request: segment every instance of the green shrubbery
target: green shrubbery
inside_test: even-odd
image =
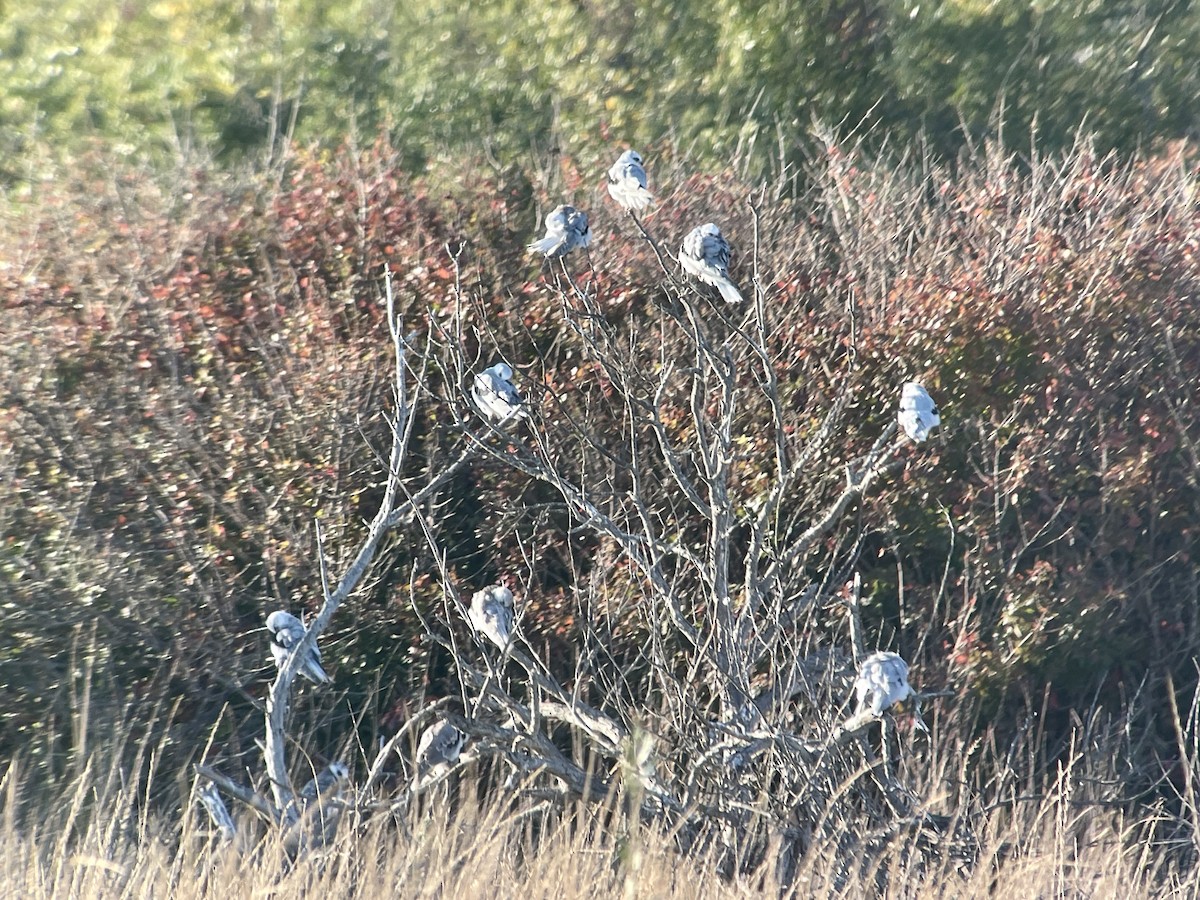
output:
[[[1081,125],[1096,135],[1100,146],[1127,149],[1193,134],[1198,116],[1200,13],[1189,4],[1172,2],[1049,3],[888,0],[645,2],[614,0],[586,3],[439,0],[418,5],[362,0],[335,5],[295,0],[254,10],[241,3],[167,2],[104,8],[81,0],[56,0],[50,5],[19,4],[0,21],[0,143],[6,179],[34,176],[29,152],[40,146],[71,153],[97,139],[131,153],[163,160],[196,145],[236,156],[272,142],[293,127],[301,142],[337,143],[349,132],[372,135],[383,126],[411,166],[439,154],[486,145],[505,163],[553,147],[593,163],[594,148],[616,139],[647,147],[668,138],[712,169],[735,157],[757,172],[799,159],[814,119],[864,135],[876,146],[922,139],[947,157],[1000,126],[1009,147],[1066,148]]]

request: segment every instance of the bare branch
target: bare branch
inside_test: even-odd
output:
[[[198,775],[206,779],[228,795],[250,807],[270,821],[279,822],[279,812],[264,798],[251,789],[243,786],[217,771],[206,765],[199,765],[195,767]]]
[[[236,828],[232,818],[213,781],[202,775],[197,780],[195,787],[195,793],[207,811],[211,820],[220,833],[222,841],[231,842],[236,836]]]
[[[385,270],[387,318],[395,356],[395,382],[396,418],[392,430],[392,445],[383,499],[356,556],[334,590],[330,592],[326,583],[322,608],[279,671],[270,689],[266,705],[265,753],[267,773],[277,809],[284,809],[292,799],[292,790],[287,773],[284,738],[292,687],[301,661],[326,628],[340,605],[355,589],[371,563],[380,540],[386,532],[400,485],[404,457],[411,434],[412,408],[408,396],[405,359],[409,346],[401,332],[389,270]],[[323,573],[325,563],[322,555],[320,562]]]

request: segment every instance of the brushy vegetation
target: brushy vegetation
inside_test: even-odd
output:
[[[244,823],[235,844],[215,842],[199,805],[186,798],[180,808],[163,808],[146,802],[156,783],[177,777],[158,763],[170,757],[169,737],[116,738],[94,748],[52,791],[57,803],[44,805],[45,791],[30,784],[30,772],[21,761],[11,761],[0,775],[0,893],[27,898],[146,896],[196,897],[405,896],[592,898],[623,897],[754,897],[775,894],[771,871],[750,877],[719,878],[711,859],[679,858],[669,834],[637,820],[618,795],[598,804],[518,806],[495,795],[468,769],[454,791],[431,800],[401,819],[376,814],[343,822],[335,842],[322,853],[286,866],[280,846],[252,823]],[[988,770],[991,783],[972,785],[987,822],[976,859],[929,866],[921,850],[932,838],[918,829],[872,836],[872,853],[847,856],[836,832],[801,861],[792,896],[888,896],[1024,898],[1038,896],[1188,897],[1194,892],[1193,843],[1179,819],[1161,809],[1145,809],[1139,818],[1104,797],[1119,778],[1120,729],[1105,733],[1090,722],[1057,765],[1034,776],[1027,761],[1038,756],[1041,737],[1029,733],[1009,746],[952,744],[935,735],[939,750],[922,759],[911,774],[918,792],[956,792],[965,773]],[[127,761],[137,759],[141,777],[131,781]],[[90,730],[83,710],[75,723],[80,733]],[[165,735],[178,724],[164,713]]]
[[[407,323],[426,331],[455,315],[465,324],[461,352],[482,366],[503,355],[618,453],[623,427],[604,373],[584,359],[542,274],[522,251],[547,206],[569,197],[593,214],[596,303],[630,346],[655,329],[662,275],[649,248],[603,197],[597,174],[554,156],[532,171],[468,157],[432,176],[407,174],[402,151],[383,138],[370,147],[301,153],[261,175],[232,175],[202,164],[152,176],[87,156],[6,208],[0,265],[8,339],[0,353],[0,464],[6,497],[0,518],[0,755],[12,760],[5,783],[5,877],[20,895],[104,894],[128,884],[205,893],[237,865],[250,866],[243,886],[322,884],[380,892],[479,878],[480,893],[501,882],[535,894],[753,892],[764,884],[714,883],[709,869],[667,863],[663,838],[609,811],[574,809],[519,822],[480,782],[479,800],[403,839],[389,821],[347,828],[324,864],[282,875],[269,852],[249,864],[211,858],[188,808],[190,762],[254,760],[267,662],[262,615],[275,605],[313,609],[320,598],[312,522],[319,515],[333,568],[343,567],[379,501],[379,461],[388,444],[389,352],[379,299],[382,267],[391,267]],[[716,219],[738,250],[734,275],[745,286],[755,273],[773,311],[768,341],[790,430],[812,431],[854,357],[853,398],[837,440],[803,484],[806,497],[829,497],[843,464],[870,445],[902,379],[920,376],[943,405],[943,432],[864,502],[812,561],[814,577],[844,561],[847,536],[858,537],[870,641],[903,650],[921,687],[955,692],[935,707],[933,740],[906,743],[905,778],[949,820],[970,818],[984,854],[965,875],[925,873],[922,890],[958,895],[993,883],[999,896],[1131,888],[1155,895],[1191,882],[1198,838],[1194,704],[1198,631],[1196,388],[1200,367],[1200,218],[1195,161],[1186,149],[1122,162],[1081,143],[1066,154],[1018,158],[991,147],[963,157],[952,172],[923,157],[881,159],[828,139],[801,178],[756,188],[733,175],[694,175],[688,157],[650,156],[659,206],[647,223],[670,247],[694,223]],[[527,608],[524,629],[561,678],[570,679],[579,629],[605,627],[613,659],[633,681],[646,676],[638,581],[604,540],[581,538],[556,497],[502,466],[478,463],[458,475],[437,510],[449,574],[465,588],[516,573]],[[458,692],[446,659],[414,614],[440,607],[440,573],[416,524],[397,533],[324,642],[338,692],[305,706],[303,745],[328,760],[389,734],[428,698]],[[857,879],[916,878],[915,834],[883,840]],[[416,435],[417,465],[433,470],[453,452],[452,432],[436,403],[425,405]],[[827,890],[839,844],[832,838],[802,861],[800,885]],[[739,453],[750,469],[772,449],[753,438],[758,407],[748,405]],[[803,625],[839,639],[840,619],[824,608]],[[429,389],[447,403],[457,389],[434,369]],[[780,518],[803,521],[810,508],[784,505]],[[576,878],[580,847],[595,879]]]
[[[1193,146],[1200,109],[1200,6],[1168,0],[1058,2],[491,0],[118,3],[11,3],[0,18],[0,891],[0,896],[549,896],[1194,896],[1200,892],[1200,424],[1200,171]],[[333,689],[297,691],[287,756],[297,785],[333,759],[350,765],[349,802],[332,845],[290,862],[274,828],[236,804],[238,839],[221,844],[195,799],[195,766],[203,763],[264,794],[262,708],[271,668],[262,618],[273,608],[313,612],[322,601],[317,522],[330,571],[343,572],[380,504],[396,399],[381,276],[387,270],[413,343],[414,427],[402,474],[407,487],[439,471],[484,436],[419,514],[388,533],[369,571],[321,639]],[[536,710],[519,742],[476,683],[478,653],[451,599],[501,579],[516,590],[526,649],[571,696],[627,730],[618,753]],[[929,738],[889,724],[813,764],[814,751],[850,712],[850,571],[867,644],[902,652],[928,701]],[[400,758],[363,789],[380,743],[477,691],[483,729],[448,782],[407,805]],[[896,445],[896,463],[792,559],[787,546],[828,509],[893,414],[900,382],[923,381],[942,407],[942,426],[924,446]],[[699,571],[719,555],[731,580],[783,559],[768,586],[772,649],[734,678],[704,654],[721,640],[720,591]],[[733,280],[762,306],[742,313],[684,289],[658,255],[704,221],[717,221],[734,247]],[[694,467],[703,431],[733,407],[726,528],[696,513],[658,450],[653,417]],[[465,392],[471,371],[507,359],[538,414],[509,441],[479,430]],[[596,240],[569,282],[523,252],[548,209],[563,201],[588,211]],[[602,171],[630,143],[646,156],[657,204],[644,220],[657,248],[605,196]],[[539,463],[580,483],[612,525],[658,537],[663,581],[651,585],[619,539],[578,514]],[[607,789],[587,802],[544,774],[503,781],[535,738]],[[777,439],[808,454],[756,545],[753,527],[779,469]],[[764,732],[711,755],[742,691],[760,700]],[[512,709],[535,694],[511,659],[500,689]],[[685,297],[717,349],[705,358],[689,340]],[[659,784],[688,811],[648,801]]]

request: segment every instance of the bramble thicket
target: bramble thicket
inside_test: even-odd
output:
[[[263,696],[274,675],[263,620],[273,608],[314,614],[323,601],[320,544],[334,575],[346,570],[384,497],[395,420],[396,349],[389,335],[384,271],[408,335],[412,431],[400,476],[417,486],[449,473],[377,546],[372,566],[319,639],[332,688],[297,693],[293,766],[347,759],[359,785],[378,745],[438,701],[457,706],[488,689],[464,674],[462,659],[489,659],[506,701],[534,704],[534,665],[629,732],[651,734],[665,785],[729,829],[746,824],[703,792],[717,776],[692,766],[730,702],[710,566],[747,592],[760,567],[774,578],[772,649],[747,669],[740,692],[778,694],[763,712],[781,748],[846,717],[853,635],[845,604],[854,599],[867,647],[901,652],[922,692],[929,737],[885,730],[881,750],[927,815],[946,816],[937,847],[969,845],[962,885],[1034,884],[1057,821],[1082,860],[1057,871],[1128,865],[1147,895],[1193,879],[1200,833],[1196,755],[1199,564],[1200,203],[1192,138],[1198,115],[1200,16],[1188,3],[425,4],[420,11],[370,1],[339,6],[162,3],[109,9],[60,0],[57,15],[11,9],[0,24],[0,836],[5,855],[36,846],[42,874],[10,865],[10,886],[103,891],[163,872],[193,851],[193,765],[259,770]],[[881,850],[902,817],[883,782],[844,769],[847,797],[791,795],[790,776],[758,769],[763,796],[745,796],[767,825],[727,861],[716,837],[682,849],[748,891],[770,841],[797,841],[787,878],[797,891],[913,877],[938,854],[915,836]],[[515,591],[530,672],[473,648],[453,598],[502,581]],[[940,405],[941,425],[923,445],[898,444],[887,465],[813,534],[894,418],[900,383],[921,381]],[[647,879],[627,838],[647,814],[633,799],[604,808],[605,828],[575,809],[524,849],[574,846],[587,831],[624,877]],[[694,226],[713,221],[733,246],[732,278],[747,298],[745,308],[686,284],[670,257]],[[485,431],[467,397],[471,373],[509,362],[532,409],[530,422]],[[562,268],[524,248],[559,202],[588,212],[593,243]],[[455,789],[489,820],[516,746],[478,737],[471,772]],[[636,222],[611,202],[603,173],[633,145],[645,158],[655,205]],[[24,836],[30,822],[80,838],[63,851],[114,865],[114,882],[70,881],[55,845]],[[602,779],[639,762],[609,758],[564,726],[546,730],[558,753]],[[712,475],[704,448],[727,432],[721,500],[695,503],[676,470]],[[784,652],[821,663],[827,684],[779,690]],[[460,837],[427,843],[418,878],[450,870]],[[148,825],[106,832],[100,811],[126,809],[128,821],[153,822],[160,860],[145,848]],[[862,874],[820,867],[852,845],[878,869]],[[357,832],[382,855],[392,832],[365,815]],[[380,773],[380,796],[403,789],[404,763]],[[679,860],[681,821],[650,857]],[[774,500],[783,455],[803,459]],[[590,519],[569,499],[576,486],[599,511]],[[344,888],[366,874],[311,873]]]

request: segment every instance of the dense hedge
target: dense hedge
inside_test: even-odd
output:
[[[181,761],[218,720],[229,748],[253,754],[251,706],[269,674],[262,615],[276,605],[313,609],[319,596],[313,521],[320,518],[334,569],[347,561],[376,505],[392,396],[379,290],[383,265],[394,271],[407,322],[423,333],[461,307],[467,357],[487,366],[498,353],[517,362],[526,385],[553,387],[565,409],[620,447],[621,415],[602,372],[580,358],[539,268],[522,250],[552,198],[530,186],[538,179],[468,158],[433,182],[406,175],[399,150],[383,140],[366,149],[302,155],[280,175],[234,178],[203,167],[156,179],[101,158],[83,160],[6,218],[0,272],[7,334],[0,356],[0,691],[0,755],[23,747],[54,766],[79,747],[69,731],[86,694],[99,722],[145,719],[155,704],[182,702]],[[774,317],[770,339],[790,430],[810,433],[847,377],[856,392],[843,433],[805,481],[818,497],[838,490],[841,466],[890,420],[899,381],[921,377],[943,407],[943,428],[829,543],[862,532],[872,639],[904,649],[924,685],[957,692],[944,709],[1003,711],[1005,698],[1042,697],[1059,709],[1120,702],[1120,691],[1172,670],[1181,689],[1194,684],[1198,600],[1195,387],[1200,370],[1200,216],[1193,159],[1179,155],[1119,164],[1080,146],[1065,156],[1025,161],[988,151],[964,160],[956,177],[934,167],[879,161],[831,144],[813,161],[804,195],[753,191],[734,177],[689,177],[677,160],[651,159],[660,204],[647,226],[671,248],[692,224],[716,218],[736,246],[735,278],[750,286],[755,223],[747,197],[760,208],[758,271]],[[527,628],[569,674],[571,637],[584,592],[636,599],[639,588],[606,545],[579,541],[557,499],[495,464],[476,463],[447,491],[436,521],[452,575],[468,588],[509,575],[531,605]],[[395,533],[368,581],[326,636],[328,666],[351,703],[322,700],[325,742],[393,727],[422,692],[445,690],[443,664],[423,639],[412,605],[439,614],[438,572],[416,527]],[[558,175],[594,219],[593,282],[612,325],[625,336],[653,334],[662,275],[648,246],[602,195],[597,174],[567,167]],[[454,446],[440,406],[457,387],[432,368],[416,434],[415,466],[436,469]],[[633,614],[611,623],[614,659],[635,659],[640,625]],[[769,457],[750,404],[738,453]],[[753,478],[734,485],[752,503]]]

